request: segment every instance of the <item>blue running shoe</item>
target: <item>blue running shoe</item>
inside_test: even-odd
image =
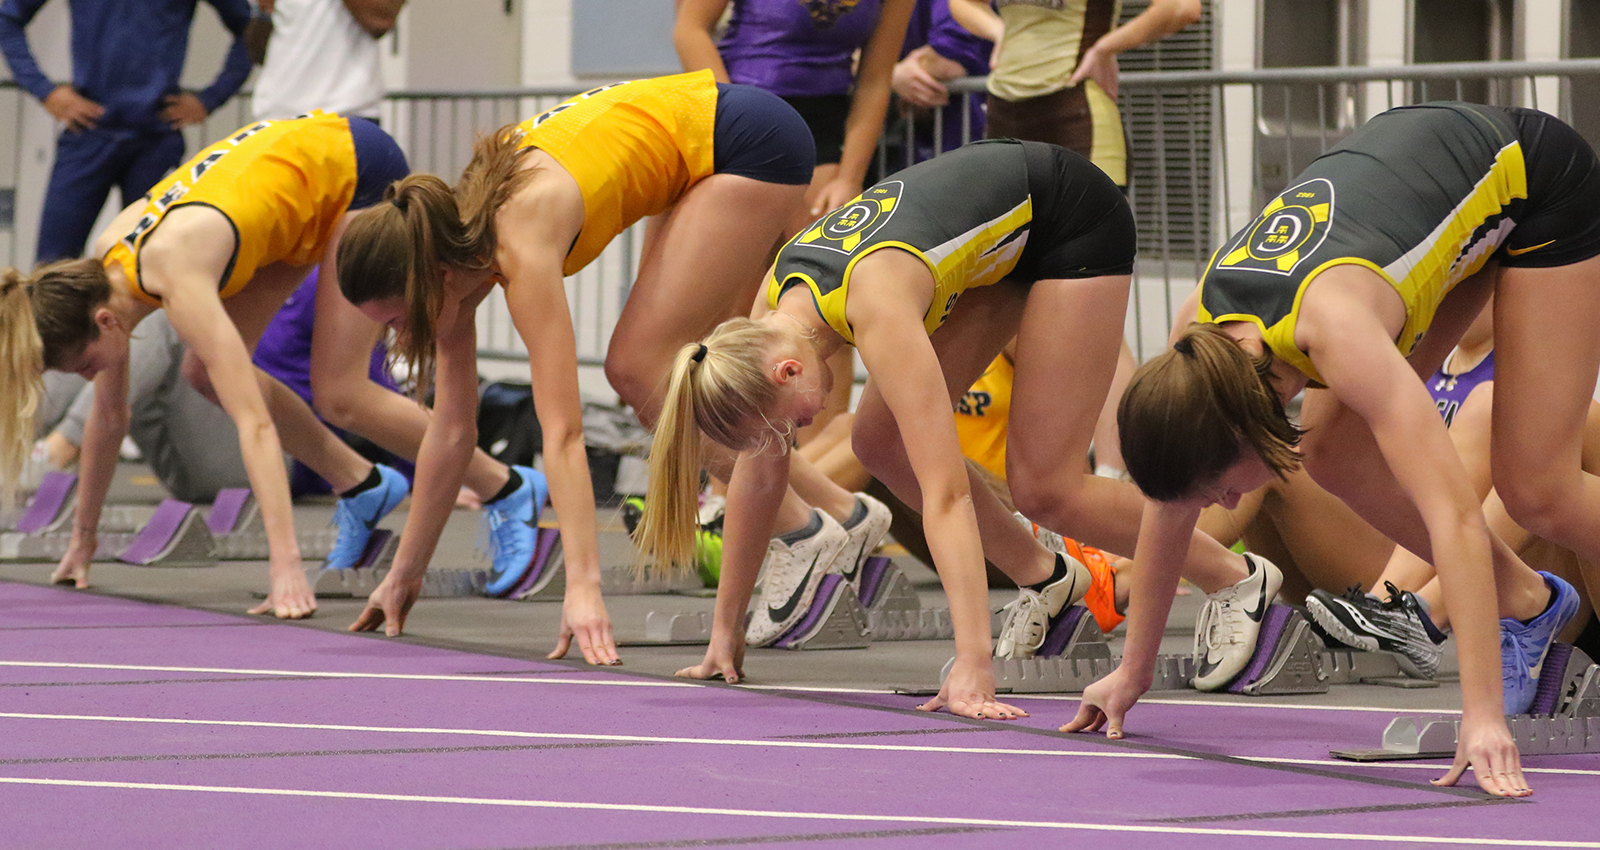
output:
[[[399,471],[378,463],[374,468],[380,475],[380,484],[352,497],[338,500],[333,521],[338,530],[336,540],[323,565],[329,569],[351,569],[358,564],[376,525],[402,502],[409,493],[409,482]]]
[[[1502,666],[1504,706],[1506,715],[1526,714],[1536,695],[1545,656],[1556,635],[1574,616],[1579,605],[1578,594],[1569,583],[1547,572],[1539,572],[1552,591],[1552,598],[1546,610],[1526,624],[1514,618],[1501,618]]]
[[[513,466],[514,471],[522,478],[522,485],[510,495],[484,506],[483,530],[492,564],[486,591],[491,596],[499,597],[510,593],[527,576],[537,549],[538,518],[548,496],[548,481],[542,473],[526,466]]]

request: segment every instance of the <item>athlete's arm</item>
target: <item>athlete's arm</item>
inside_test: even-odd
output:
[[[528,350],[535,412],[543,435],[543,455],[552,505],[560,518],[566,577],[561,636],[572,631],[581,646],[591,647],[603,661],[616,658],[610,622],[601,597],[596,512],[584,438],[575,335],[563,282],[563,261],[584,220],[582,198],[575,181],[566,171],[551,163],[510,199],[497,214],[498,256],[509,314]],[[565,651],[564,636],[556,651]]]
[[[130,415],[128,396],[129,372],[127,358],[112,363],[95,375],[92,407],[85,424],[79,459],[76,504],[69,547],[52,575],[52,582],[71,581],[77,588],[88,587],[88,569],[98,547],[97,528],[105,497],[115,470],[118,449],[129,427]]]
[[[990,621],[983,551],[965,463],[951,412],[951,403],[941,367],[921,318],[933,294],[933,280],[922,263],[904,252],[883,251],[858,264],[855,274],[862,284],[850,290],[845,313],[856,332],[856,345],[875,388],[893,416],[921,493],[924,532],[949,602],[955,634],[955,660],[940,695],[928,707],[947,705],[953,714],[1006,718],[1026,713],[996,702],[991,662]]]
[[[1087,79],[1093,79],[1109,97],[1115,100],[1118,94],[1117,75],[1117,57],[1120,53],[1161,39],[1199,20],[1203,12],[1200,0],[1154,0],[1143,12],[1107,33],[1086,49],[1078,66],[1072,73],[1067,82],[1069,86],[1075,86]]]
[[[712,38],[712,30],[727,8],[729,0],[679,0],[672,36],[676,51],[685,71],[712,70],[718,82],[730,82],[725,65]]]
[[[270,549],[270,591],[262,610],[270,609],[277,617],[294,618],[310,616],[317,604],[304,574],[295,532],[283,451],[246,346],[218,296],[217,284],[233,253],[232,227],[223,216],[205,207],[186,207],[170,212],[161,232],[145,243],[140,256],[146,288],[161,297],[173,329],[188,349],[204,366],[218,402],[236,423],[245,471],[261,511]]]
[[[676,675],[704,680],[719,676],[729,683],[737,683],[743,677],[742,664],[745,647],[745,614],[772,535],[779,508],[788,489],[790,457],[769,446],[739,453],[728,483],[722,555],[710,642],[701,664],[679,670]]]
[[[1075,718],[1060,729],[1066,732],[1106,729],[1107,737],[1122,738],[1126,712],[1151,687],[1155,662],[1180,573],[1184,565],[1203,503],[1200,499],[1189,499],[1172,502],[1145,501],[1134,557],[1139,579],[1132,583],[1127,614],[1127,637],[1121,664],[1111,674],[1086,688]]]
[[[476,445],[476,307],[488,291],[486,287],[463,301],[445,304],[435,336],[434,403],[418,452],[410,506],[391,569],[378,588],[374,589],[364,610],[350,627],[351,631],[372,631],[383,625],[387,636],[401,635],[406,617],[420,595],[425,574],[450,513]],[[322,269],[334,268],[327,261]]]
[[[819,215],[845,204],[862,191],[865,177],[875,153],[885,120],[892,88],[892,75],[916,0],[884,0],[873,34],[861,51],[850,109],[846,120],[844,140],[838,174],[816,197],[810,214]]]
[[[1502,682],[1496,675],[1498,620],[1490,540],[1478,500],[1434,404],[1414,370],[1393,344],[1393,334],[1358,287],[1313,286],[1303,299],[1296,336],[1334,395],[1365,421],[1396,480],[1420,513],[1451,617],[1461,659],[1463,714],[1456,763],[1442,781],[1452,784],[1471,763],[1484,790],[1501,795],[1525,786],[1516,749],[1503,720]]]

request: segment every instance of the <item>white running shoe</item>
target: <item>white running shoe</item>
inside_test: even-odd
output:
[[[1057,558],[1067,564],[1064,576],[1037,591],[1025,586],[1020,588],[1018,598],[1006,606],[1004,620],[994,648],[994,658],[1022,659],[1033,657],[1044,641],[1054,620],[1070,606],[1080,601],[1088,591],[1092,582],[1092,575],[1088,567],[1064,551],[1055,551]]]
[[[1250,572],[1246,579],[1208,595],[1197,619],[1194,640],[1195,675],[1191,683],[1196,690],[1211,691],[1221,689],[1244,670],[1254,652],[1261,623],[1283,580],[1282,572],[1265,558],[1247,553],[1245,559]]]
[[[765,646],[780,637],[808,611],[822,577],[835,567],[849,540],[849,535],[838,522],[824,512],[813,508],[814,515],[821,518],[822,527],[815,533],[791,545],[774,538],[770,541],[763,565],[760,590],[746,632],[747,645],[753,647]]]
[[[862,566],[881,544],[888,533],[892,519],[889,508],[880,501],[864,493],[857,493],[853,495],[857,502],[865,507],[866,516],[852,528],[847,528],[848,542],[840,554],[836,571],[859,590]]]

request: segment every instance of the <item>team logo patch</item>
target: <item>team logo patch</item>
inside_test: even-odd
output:
[[[1329,231],[1334,209],[1334,192],[1332,184],[1326,179],[1318,178],[1285,190],[1267,206],[1238,243],[1218,263],[1219,268],[1259,271],[1290,276],[1303,260],[1321,246]]]
[[[903,182],[891,181],[873,187],[849,203],[821,219],[796,239],[795,245],[826,249],[849,254],[883,227],[891,218],[903,191]]]

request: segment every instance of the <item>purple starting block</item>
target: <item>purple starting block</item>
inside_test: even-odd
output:
[[[841,575],[829,573],[821,579],[812,602],[804,616],[792,627],[772,643],[773,647],[787,649],[841,649],[864,648],[870,645],[865,612],[857,600],[853,587]]]
[[[886,585],[885,578],[889,573],[893,562],[886,556],[872,556],[867,558],[861,568],[859,600],[864,607],[871,608],[877,603],[877,597]]]
[[[547,578],[552,564],[552,555],[561,542],[559,529],[539,527],[536,534],[536,546],[534,555],[525,574],[504,597],[519,598],[534,591],[542,581]]]
[[[229,488],[219,491],[207,516],[207,528],[213,536],[223,536],[236,531],[243,513],[252,495],[251,490],[247,488]]]
[[[1534,698],[1527,713],[1533,715],[1547,715],[1555,712],[1567,683],[1566,671],[1574,649],[1571,644],[1555,642],[1548,649],[1536,690]]]
[[[1051,625],[1043,642],[1034,657],[1055,657],[1063,654],[1077,632],[1081,619],[1085,616],[1092,618],[1087,609],[1081,605],[1070,605],[1062,612]]]
[[[45,474],[26,510],[14,525],[16,531],[26,534],[37,534],[51,529],[58,525],[70,508],[77,482],[77,475],[68,472],[52,471]]]
[[[134,540],[117,558],[122,561],[137,565],[150,565],[158,563],[169,566],[188,565],[207,565],[215,563],[215,556],[213,539],[191,504],[167,498],[161,503],[148,523],[139,531]]]

